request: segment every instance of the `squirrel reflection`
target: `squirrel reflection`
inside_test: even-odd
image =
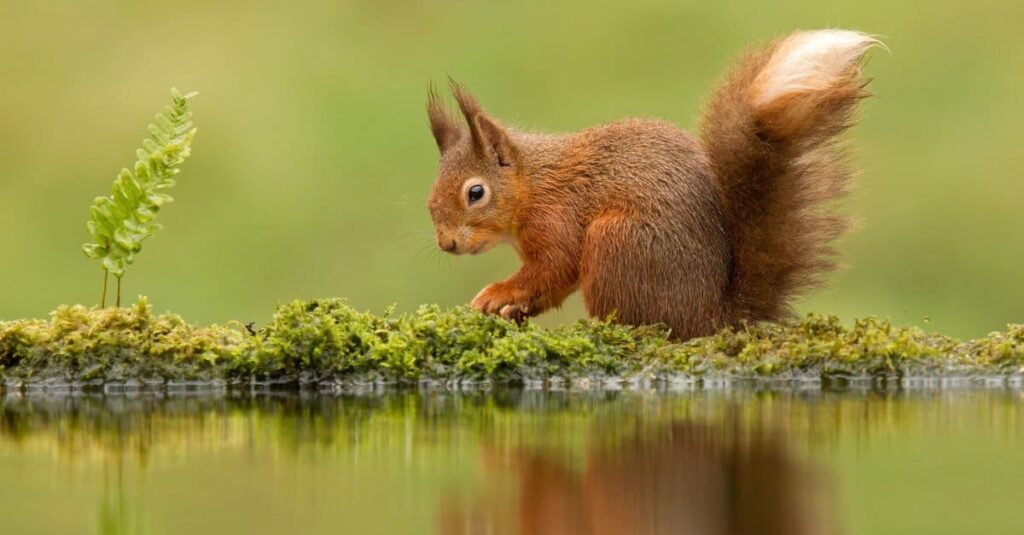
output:
[[[525,449],[489,450],[485,453],[485,488],[475,497],[461,501],[451,496],[445,501],[437,524],[440,534],[664,534],[824,534],[837,532],[828,513],[828,490],[823,479],[808,466],[792,459],[778,436],[691,423],[676,423],[652,434],[589,447],[581,467],[573,465],[567,456]],[[598,443],[603,435],[599,428],[592,438]]]

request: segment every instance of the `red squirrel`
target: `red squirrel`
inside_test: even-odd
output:
[[[427,203],[441,250],[478,255],[505,241],[515,248],[523,264],[515,274],[480,291],[470,304],[475,309],[518,321],[558,306],[577,289],[581,289],[589,315],[629,324],[665,324],[675,339],[685,340],[745,321],[780,321],[791,317],[793,297],[821,283],[823,275],[836,267],[830,243],[848,226],[845,218],[827,208],[844,194],[852,173],[836,138],[850,126],[857,103],[867,95],[861,71],[863,55],[879,41],[861,32],[838,30],[797,32],[743,56],[710,96],[695,136],[669,122],[649,119],[626,119],[568,134],[527,133],[504,125],[486,112],[472,95],[454,81],[451,88],[463,120],[452,117],[434,89],[429,90],[427,109],[430,126],[440,153],[439,171]]]

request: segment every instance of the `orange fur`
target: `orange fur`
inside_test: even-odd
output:
[[[448,252],[477,254],[505,241],[514,245],[524,265],[515,275],[484,288],[471,303],[476,309],[518,321],[556,306],[580,287],[589,313],[631,324],[666,323],[678,340],[703,335],[740,321],[782,320],[790,315],[792,297],[818,284],[823,274],[834,268],[829,244],[844,228],[845,220],[824,208],[843,194],[850,175],[835,140],[848,126],[857,102],[865,95],[859,66],[866,50],[878,42],[858,32],[834,31],[799,32],[744,57],[710,98],[698,139],[668,122],[643,119],[623,120],[565,135],[527,134],[499,124],[462,86],[451,84],[463,121],[454,120],[431,90],[427,115],[441,155],[438,175],[428,203],[440,247]]]

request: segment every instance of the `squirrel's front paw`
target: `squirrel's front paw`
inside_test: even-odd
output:
[[[540,312],[533,297],[529,293],[502,282],[498,282],[490,285],[481,290],[471,302],[471,307],[483,313],[500,315],[503,319],[519,322]]]

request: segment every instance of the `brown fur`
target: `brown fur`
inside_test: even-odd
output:
[[[463,87],[451,85],[466,126],[450,116],[432,90],[427,114],[442,157],[429,205],[441,248],[454,253],[481,253],[501,242],[512,243],[524,264],[517,273],[482,290],[471,303],[476,309],[518,320],[557,306],[580,287],[590,316],[614,316],[626,324],[665,323],[679,340],[704,335],[740,321],[780,320],[790,316],[793,296],[815,285],[834,267],[829,244],[845,227],[844,219],[824,208],[843,193],[850,174],[834,139],[848,127],[856,104],[864,95],[859,59],[874,40],[853,32],[800,32],[744,57],[713,94],[704,115],[699,140],[668,122],[644,119],[623,120],[565,135],[526,134],[499,124]],[[471,204],[467,193],[474,184],[484,187],[485,197]]]

